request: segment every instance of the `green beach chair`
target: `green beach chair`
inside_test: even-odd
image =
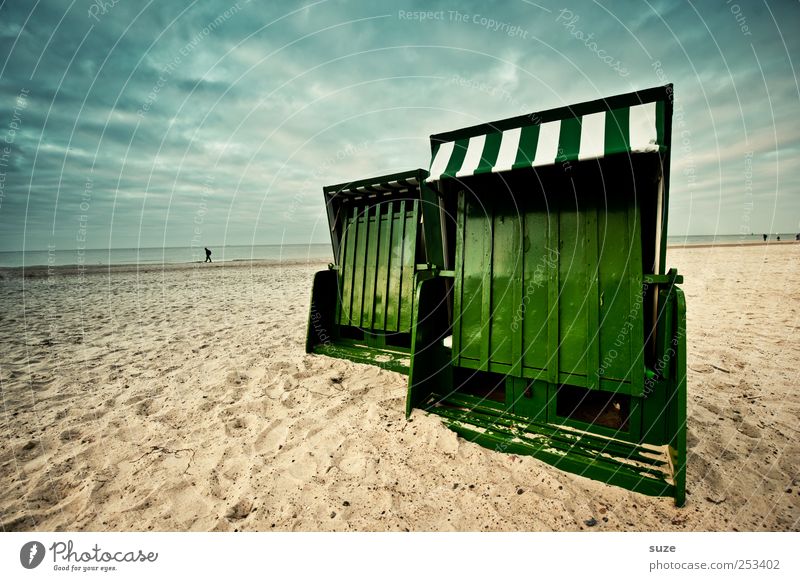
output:
[[[438,196],[425,182],[428,174],[424,169],[409,171],[325,187],[323,191],[335,260],[328,270],[315,273],[305,351],[381,366],[404,373],[408,371],[411,339],[411,324],[417,275],[430,275],[444,265]]]
[[[676,271],[665,269],[673,87],[669,85],[471,127],[432,136],[432,160],[427,183],[438,191],[445,214],[455,216],[455,224],[443,227],[452,267],[419,279],[414,301],[407,413],[416,407],[438,415],[462,437],[495,450],[533,456],[562,469],[649,495],[672,496],[679,507],[685,500],[686,440],[686,373],[685,302]]]

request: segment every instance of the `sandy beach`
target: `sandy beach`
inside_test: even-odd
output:
[[[669,249],[668,263],[684,275],[688,307],[689,462],[687,506],[677,509],[671,499],[647,497],[559,471],[535,459],[498,453],[460,439],[436,418],[416,410],[408,423],[404,418],[405,376],[381,369],[303,353],[311,276],[325,264],[234,263],[102,268],[81,273],[73,269],[0,270],[0,391],[0,531],[131,530],[223,531],[246,530],[427,531],[698,530],[781,531],[800,528],[800,244],[735,247]]]

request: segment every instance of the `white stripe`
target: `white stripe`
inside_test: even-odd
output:
[[[558,146],[560,131],[560,120],[541,124],[537,145],[536,154],[532,164],[534,166],[539,166],[552,164],[555,162],[558,151]]]
[[[516,128],[502,132],[501,142],[496,162],[492,171],[495,172],[510,170],[516,159],[521,132],[521,128]]]
[[[432,163],[429,171],[430,175],[426,181],[430,182],[439,180],[446,169],[455,145],[455,142],[452,141],[441,144]]]
[[[658,150],[656,126],[656,102],[639,105],[630,108],[630,152],[645,152]]]
[[[466,154],[460,170],[456,173],[456,177],[462,177],[472,175],[480,162],[486,138],[485,134],[470,138],[468,145]]]
[[[581,124],[581,132],[579,152],[579,159],[590,159],[603,157],[604,154],[605,112],[600,112],[583,116]]]

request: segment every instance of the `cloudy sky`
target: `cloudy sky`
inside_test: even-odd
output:
[[[0,16],[0,250],[127,247],[189,246],[198,227],[204,245],[327,242],[321,186],[430,164],[428,135],[469,125],[672,82],[675,86],[676,121],[673,140],[670,235],[800,232],[800,37],[800,7],[797,2],[595,2],[515,1],[499,2],[237,1],[34,0],[1,2]],[[422,19],[417,10],[438,11]]]

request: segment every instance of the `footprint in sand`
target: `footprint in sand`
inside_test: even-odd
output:
[[[49,508],[58,504],[67,498],[72,493],[76,491],[75,483],[73,477],[51,478],[47,476],[40,479],[34,488],[27,496],[25,500],[27,504],[32,505],[36,508]]]
[[[247,423],[245,419],[241,417],[236,417],[226,423],[225,426],[226,435],[231,436],[238,436],[243,433],[241,431],[247,428]]]
[[[17,458],[24,461],[34,459],[42,453],[42,449],[39,440],[31,440],[27,442],[27,443],[20,447],[17,453]]]
[[[725,498],[725,490],[730,482],[723,478],[721,472],[706,459],[696,454],[690,454],[688,458],[689,471],[693,475],[692,480],[707,488],[709,492],[708,496],[716,503],[722,502]]]
[[[364,441],[354,441],[346,439],[339,448],[333,455],[332,464],[337,467],[346,474],[353,476],[361,477],[365,476],[368,461],[368,457],[375,456],[375,451],[373,447]]]
[[[81,432],[77,429],[68,429],[61,432],[59,438],[62,442],[66,442],[72,440],[79,439]]]
[[[249,379],[247,375],[238,371],[235,371],[228,374],[226,379],[228,384],[237,386],[241,385]]]
[[[295,391],[290,392],[284,392],[280,397],[280,401],[283,406],[289,409],[293,409],[299,405],[302,401],[302,395]]]
[[[239,520],[247,518],[253,510],[254,506],[252,500],[246,498],[242,498],[231,507],[226,513],[226,517],[230,520]]]
[[[153,411],[153,399],[147,399],[142,401],[137,405],[136,410],[136,414],[140,416],[149,416]]]
[[[307,452],[299,458],[296,458],[295,461],[290,464],[286,471],[290,476],[302,482],[308,481],[317,473],[317,463],[313,456]]]
[[[268,371],[273,372],[277,372],[289,369],[295,368],[295,366],[292,362],[283,360],[278,360],[274,361],[268,361]]]
[[[761,437],[761,430],[756,426],[746,421],[742,420],[741,422],[737,422],[736,427],[739,432],[749,437],[757,439]]]
[[[700,402],[699,405],[709,411],[718,416],[721,416],[723,412],[719,407],[712,403],[708,402]]]
[[[257,437],[254,444],[254,448],[258,453],[273,452],[277,452],[279,448],[285,444],[288,434],[288,428],[283,421],[278,421],[273,423],[261,432]]]

